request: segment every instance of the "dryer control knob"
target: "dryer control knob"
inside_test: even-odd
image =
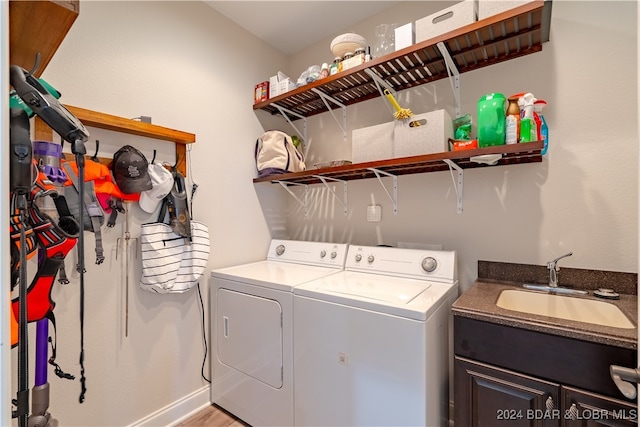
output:
[[[320,257],[323,258],[326,256],[326,251],[324,250],[323,249],[320,253]]]
[[[376,258],[372,255],[369,255],[367,259],[368,263],[373,263],[375,259]]]
[[[332,251],[330,255],[331,257],[331,259],[335,259],[337,257],[337,253],[336,251]]]
[[[432,272],[436,269],[437,265],[437,260],[432,257],[427,257],[423,259],[422,264],[422,268],[427,272]]]
[[[362,258],[362,255],[360,254],[356,254],[355,256],[355,260],[356,262],[360,262]]]
[[[285,251],[285,247],[284,245],[280,245],[276,247],[276,254],[279,256],[283,255]]]

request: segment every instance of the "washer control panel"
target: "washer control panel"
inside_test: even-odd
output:
[[[348,245],[324,242],[313,242],[303,241],[274,239],[271,243],[267,257],[270,260],[274,260],[324,266],[340,267],[344,267],[347,250]]]
[[[349,246],[345,269],[353,271],[359,271],[401,276],[442,281],[448,281],[457,280],[456,255],[455,251],[441,251],[370,246]]]

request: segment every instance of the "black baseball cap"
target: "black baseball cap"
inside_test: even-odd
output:
[[[137,149],[129,145],[125,145],[114,154],[112,168],[116,183],[122,192],[127,194],[140,193],[152,189],[152,182],[148,172],[148,162],[145,156]]]

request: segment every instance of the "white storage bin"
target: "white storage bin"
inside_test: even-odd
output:
[[[395,51],[400,50],[410,46],[414,44],[414,40],[415,36],[414,26],[413,22],[401,26],[396,28],[395,29]]]
[[[477,0],[465,0],[450,7],[416,21],[415,38],[417,43],[424,41],[448,32],[473,23],[477,20]]]
[[[514,8],[530,2],[532,0],[478,0],[478,21]]]
[[[357,163],[435,153],[449,151],[448,139],[453,137],[453,126],[451,117],[446,110],[437,110],[432,112],[417,115],[405,120],[400,120],[358,129],[352,130],[352,162]],[[415,121],[421,122],[421,126],[412,127],[408,124]]]

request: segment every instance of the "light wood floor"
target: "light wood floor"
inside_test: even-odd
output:
[[[223,410],[213,405],[211,405],[188,419],[177,425],[174,427],[249,427],[249,426]]]

